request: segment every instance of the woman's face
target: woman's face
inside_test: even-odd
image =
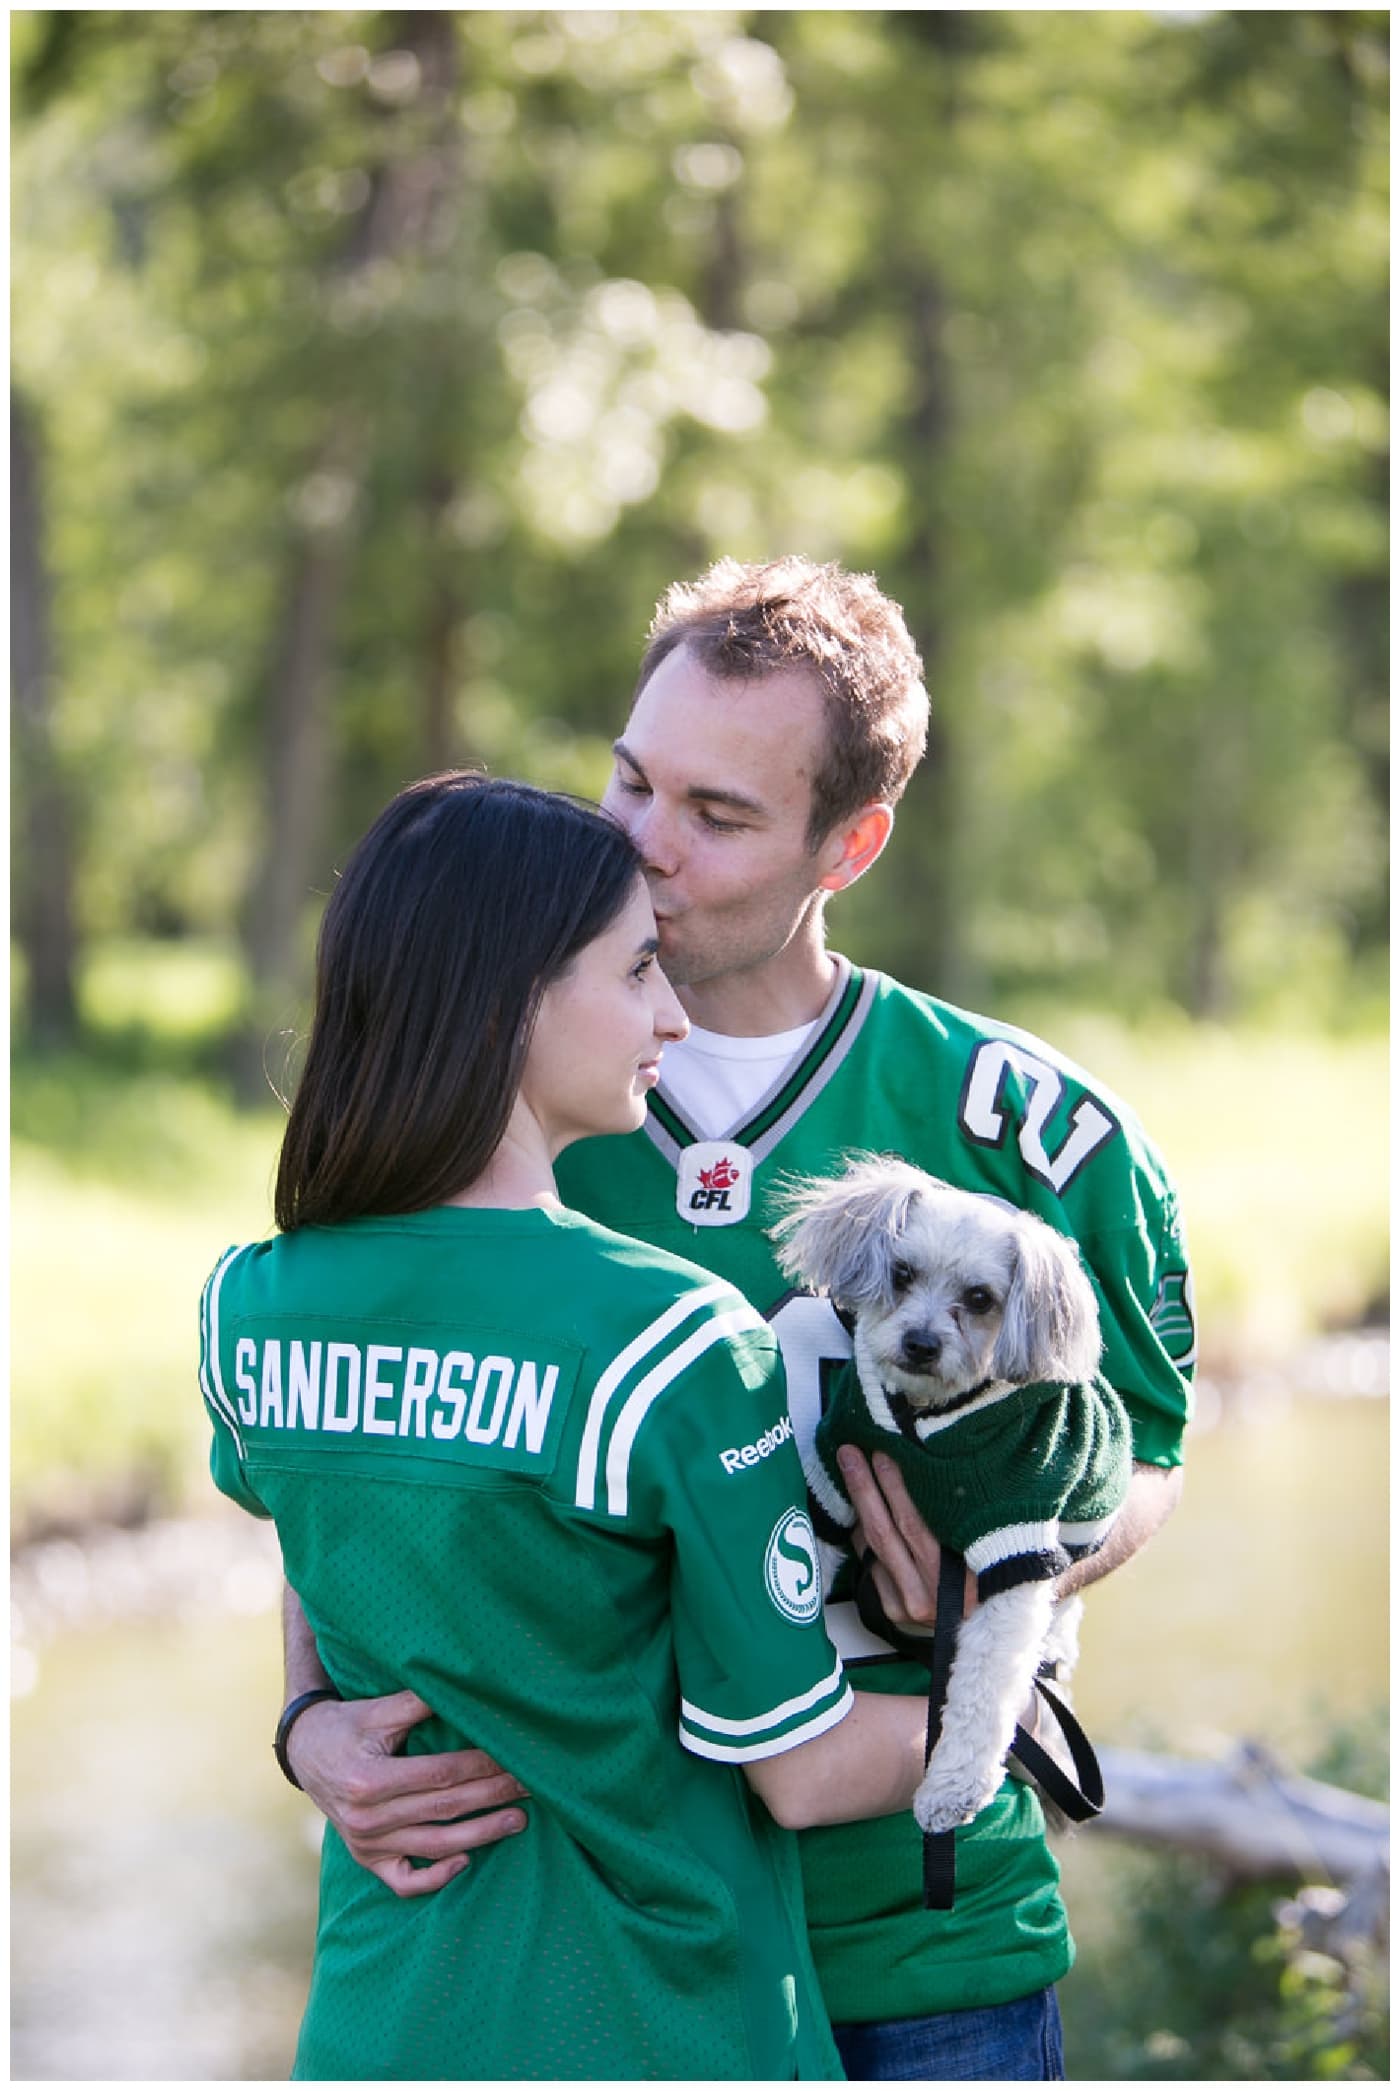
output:
[[[608,929],[576,955],[567,972],[544,992],[527,1059],[519,1096],[544,1131],[552,1157],[577,1138],[595,1134],[632,1132],[644,1122],[646,1093],[658,1080],[663,1043],[684,1037],[689,1022],[656,960],[656,924],[646,888],[640,876],[628,901]]]

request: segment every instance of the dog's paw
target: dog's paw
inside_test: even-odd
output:
[[[913,1811],[921,1829],[930,1834],[938,1834],[970,1822],[994,1799],[1002,1784],[998,1766],[998,1775],[989,1785],[986,1781],[975,1784],[960,1776],[940,1775],[933,1769],[925,1777],[914,1797]]]

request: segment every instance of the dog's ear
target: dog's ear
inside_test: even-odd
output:
[[[875,1157],[857,1157],[839,1177],[790,1180],[778,1188],[776,1200],[781,1217],[769,1230],[781,1270],[791,1279],[854,1309],[879,1297],[888,1287],[893,1243],[904,1226],[923,1179],[908,1165]]]
[[[1097,1369],[1102,1347],[1095,1296],[1072,1241],[1032,1216],[1021,1215],[1017,1227],[1012,1279],[990,1365],[994,1377],[1021,1384],[1047,1380],[1079,1383],[1092,1377]]]

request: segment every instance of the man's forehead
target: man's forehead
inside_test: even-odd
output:
[[[804,669],[784,669],[751,678],[716,678],[682,646],[666,658],[639,692],[615,748],[642,769],[665,766],[670,782],[763,807],[787,797],[795,784],[806,790],[822,754],[826,727],[823,700],[817,679]]]

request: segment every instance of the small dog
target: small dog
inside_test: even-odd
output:
[[[972,1819],[999,1790],[1007,1754],[1055,1623],[1054,1577],[1074,1559],[1101,1546],[1126,1493],[1131,1469],[1130,1426],[1119,1398],[1097,1373],[1101,1344],[1095,1298],[1072,1241],[1037,1219],[990,1196],[962,1192],[893,1157],[853,1156],[839,1177],[793,1181],[780,1193],[782,1215],[772,1232],[785,1275],[830,1299],[853,1329],[855,1372],[845,1374],[817,1432],[806,1473],[817,1527],[834,1540],[856,1522],[835,1457],[842,1442],[891,1452],[930,1528],[977,1573],[979,1604],[961,1624],[937,1742],[913,1805],[920,1827],[933,1834]]]

